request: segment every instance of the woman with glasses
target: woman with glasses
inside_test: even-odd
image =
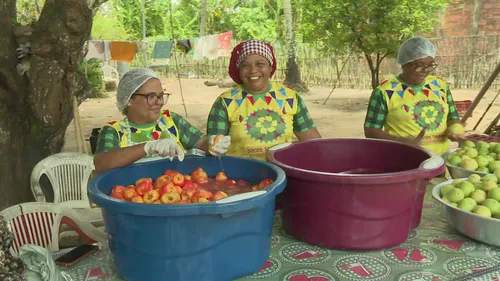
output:
[[[435,61],[436,49],[432,43],[423,37],[416,37],[408,40],[401,45],[397,53],[397,61],[402,67],[402,73],[383,82],[374,90],[370,98],[364,126],[365,137],[370,138],[393,140],[421,146],[441,155],[449,149],[450,140],[456,141],[463,139],[463,135],[452,135],[448,133],[448,127],[454,123],[459,123],[460,119],[449,88],[447,84],[443,79],[429,74],[438,67]]]
[[[117,107],[125,116],[123,120],[110,122],[104,126],[99,135],[94,162],[97,173],[110,169],[126,166],[144,157],[156,155],[163,157],[178,157],[181,162],[184,157],[184,151],[194,148],[208,151],[207,137],[201,132],[190,124],[181,116],[168,110],[162,112],[162,108],[168,101],[168,95],[164,92],[159,76],[153,71],[148,69],[136,68],[124,74],[120,81],[117,91]],[[210,148],[209,153],[215,156],[219,156],[225,153],[229,147],[230,139],[223,138]]]

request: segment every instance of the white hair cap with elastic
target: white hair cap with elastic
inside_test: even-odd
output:
[[[117,91],[117,106],[120,112],[124,112],[132,95],[145,83],[150,79],[155,78],[161,81],[160,77],[153,71],[149,69],[143,68],[135,68],[125,73],[120,80]]]
[[[399,49],[397,53],[397,61],[399,65],[404,65],[413,61],[427,57],[436,58],[436,47],[427,39],[423,37],[415,37],[409,39],[402,44]]]

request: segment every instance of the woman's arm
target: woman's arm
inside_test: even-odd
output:
[[[183,146],[186,150],[191,150],[189,149],[196,148],[208,152],[208,144],[207,137],[199,130],[195,127],[190,124],[186,119],[179,115],[174,112],[170,111],[170,114],[179,132],[180,136],[180,141]]]
[[[144,144],[141,144],[130,147],[120,148],[118,134],[112,127],[106,126],[101,131],[99,135],[96,150],[96,155],[94,158],[94,163],[96,172],[103,172],[110,169],[122,167],[129,165],[146,156],[144,148]]]
[[[449,108],[449,110],[447,118],[447,125],[448,129],[452,124],[458,123],[461,123],[459,114],[455,104],[454,101],[452,94],[447,85],[446,94],[446,98]],[[454,141],[458,141],[465,140],[465,139],[464,135],[454,135],[447,133],[447,137],[451,140]]]
[[[298,94],[296,95],[297,105],[297,111],[293,118],[293,130],[295,134],[299,141],[305,141],[305,140],[321,138],[319,131],[318,131],[314,122],[310,115],[308,110],[302,98]]]
[[[207,136],[216,135],[229,135],[230,127],[230,123],[226,106],[222,98],[218,97],[214,103],[209,113],[207,124]]]

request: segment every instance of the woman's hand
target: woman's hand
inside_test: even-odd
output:
[[[447,138],[451,140],[452,141],[459,142],[467,140],[464,134],[459,135],[455,135],[447,133]]]
[[[231,137],[229,136],[218,135],[218,136],[211,135],[208,139],[209,147],[209,153],[214,156],[219,157],[227,153],[231,143]]]
[[[155,140],[146,142],[145,147],[144,145],[144,150],[148,156],[153,155],[158,155],[162,157],[168,157],[172,158],[178,155],[179,161],[183,161],[184,157],[184,152],[174,139],[170,138]]]

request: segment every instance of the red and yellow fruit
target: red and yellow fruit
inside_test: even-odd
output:
[[[122,185],[116,185],[111,190],[109,196],[116,199],[126,201],[138,203],[159,204],[179,204],[206,203],[219,200],[233,195],[251,190],[260,190],[266,188],[275,181],[271,179],[264,179],[259,183],[252,186],[248,181],[243,180],[229,179],[227,175],[223,172],[218,172],[214,178],[209,178],[206,171],[201,168],[197,168],[190,174],[183,174],[177,171],[170,169],[166,170],[162,175],[155,179],[147,177],[139,178],[135,183],[126,186]]]

